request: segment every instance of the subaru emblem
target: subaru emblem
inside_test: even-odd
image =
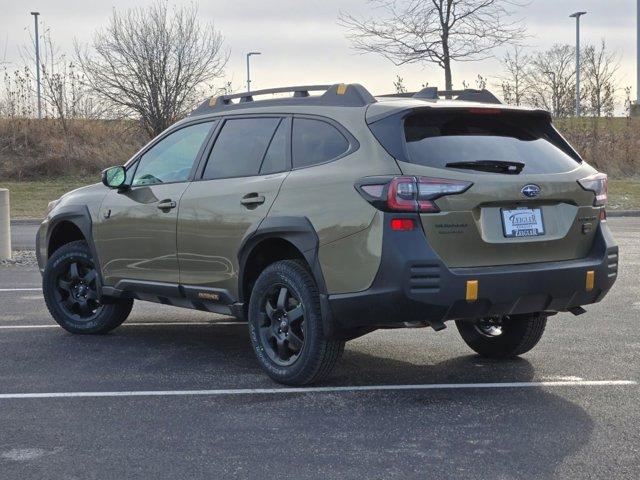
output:
[[[540,195],[541,192],[541,188],[537,185],[533,184],[529,184],[524,186],[521,190],[521,192],[525,197],[530,198],[534,198]]]

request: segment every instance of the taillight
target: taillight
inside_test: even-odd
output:
[[[605,206],[608,198],[608,178],[606,174],[602,173],[598,173],[577,181],[583,189],[594,192],[595,195],[594,206]]]
[[[443,196],[463,193],[472,186],[471,182],[426,177],[399,176],[395,177],[372,177],[361,179],[356,185],[357,189],[365,199],[377,208],[384,211],[399,212],[409,212],[436,213],[440,211],[434,201]]]
[[[604,209],[603,207],[600,211],[599,217],[600,221],[607,221],[607,215],[605,207]]]

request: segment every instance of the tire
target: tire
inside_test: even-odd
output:
[[[128,316],[133,306],[133,299],[115,299],[105,304],[98,302],[97,280],[98,276],[89,247],[84,241],[74,241],[63,246],[56,250],[47,263],[43,275],[43,292],[46,305],[54,320],[64,329],[75,334],[105,334],[122,324]]]
[[[318,381],[329,374],[336,364],[344,349],[344,341],[326,339],[323,334],[319,295],[315,281],[303,262],[295,260],[277,261],[265,268],[259,276],[252,290],[248,311],[250,339],[260,366],[275,381],[286,385],[297,386],[307,385]]]
[[[547,316],[539,313],[516,315],[497,318],[478,319],[474,321],[456,321],[456,325],[461,336],[468,346],[483,357],[499,359],[510,358],[526,353],[536,346],[543,334],[546,326]],[[495,329],[499,325],[500,330]]]

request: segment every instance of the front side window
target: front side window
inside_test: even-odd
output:
[[[293,122],[292,141],[293,163],[293,168],[300,168],[327,162],[332,160],[344,154],[349,148],[349,143],[343,134],[333,126],[326,122],[314,119],[300,118],[295,118]]]
[[[141,156],[133,179],[132,186],[148,185],[188,181],[191,170],[201,147],[211,129],[213,122],[206,122],[185,127],[172,133],[157,143]]]
[[[258,175],[263,158],[281,120],[280,118],[241,118],[226,120],[211,152],[202,179],[211,179],[253,176]]]

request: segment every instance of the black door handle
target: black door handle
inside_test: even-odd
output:
[[[241,204],[248,207],[257,206],[263,204],[265,201],[265,197],[256,193],[252,193],[245,195],[241,200]]]
[[[158,203],[157,208],[161,210],[170,210],[174,208],[176,208],[177,204],[175,201],[168,199],[162,201]]]

